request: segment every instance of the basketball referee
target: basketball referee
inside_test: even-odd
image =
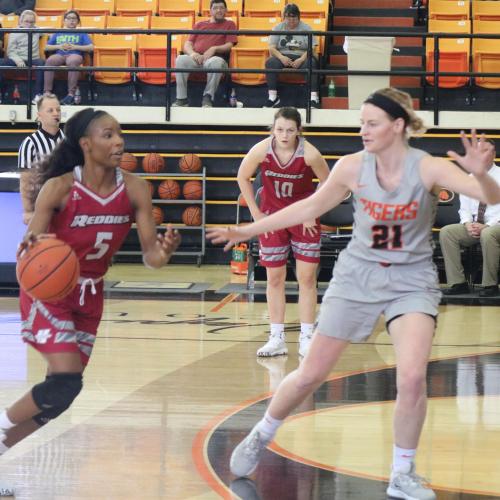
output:
[[[41,160],[46,155],[51,153],[54,149],[58,142],[64,138],[64,134],[60,128],[61,110],[59,101],[55,95],[51,94],[46,94],[37,103],[37,120],[39,123],[39,129],[35,132],[24,139],[19,148],[18,161],[18,167],[20,171],[20,191],[23,208],[23,223],[29,224],[34,208],[29,200],[28,195],[31,183],[29,177],[33,174],[29,171],[36,162]]]

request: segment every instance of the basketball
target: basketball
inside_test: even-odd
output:
[[[188,226],[200,226],[202,221],[201,212],[200,207],[196,206],[189,206],[183,211],[182,216],[182,222]]]
[[[202,198],[202,185],[200,181],[194,180],[189,181],[185,182],[182,189],[184,198],[188,200],[198,200]]]
[[[133,154],[126,152],[122,154],[122,156],[120,164],[120,168],[127,171],[131,172],[135,170],[137,167],[137,159]]]
[[[47,238],[36,241],[33,246],[26,250],[18,260],[16,268],[17,279],[22,289],[34,299],[50,302],[60,300],[67,296],[74,288],[79,277],[80,267],[78,259],[72,248],[63,241],[53,238]]]
[[[144,156],[142,163],[142,167],[144,172],[149,173],[158,173],[163,171],[165,163],[163,158],[157,153],[149,153]]]
[[[182,172],[187,173],[195,173],[200,171],[202,166],[201,159],[195,154],[189,153],[180,158],[179,163],[179,167]]]
[[[179,198],[181,190],[178,182],[174,180],[170,179],[166,179],[159,184],[158,189],[158,196],[162,199],[175,199]]]
[[[153,218],[156,224],[157,225],[161,225],[163,221],[163,211],[161,207],[157,206],[153,206],[152,210]]]

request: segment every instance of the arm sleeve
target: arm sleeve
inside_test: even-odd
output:
[[[27,169],[31,168],[35,155],[34,145],[28,136],[22,143],[19,149],[18,158],[18,169]]]

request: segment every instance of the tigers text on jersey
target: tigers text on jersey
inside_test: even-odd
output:
[[[273,212],[311,195],[316,190],[313,181],[315,176],[313,170],[306,163],[304,157],[304,138],[299,136],[297,147],[293,155],[287,163],[283,165],[277,157],[273,148],[274,142],[273,138],[269,143],[269,147],[265,157],[260,165],[263,188],[261,194],[260,210],[264,212]]]
[[[419,170],[420,161],[427,153],[410,147],[405,159],[404,172],[399,186],[392,192],[385,191],[379,184],[376,173],[376,160],[373,154],[364,152],[358,184],[359,188],[353,193],[354,207],[354,228],[352,238],[345,251],[363,260],[400,264],[413,263],[431,259],[432,253],[431,231],[433,226],[438,202],[437,197],[428,191],[422,182]]]
[[[112,257],[121,246],[130,229],[133,218],[134,211],[127,192],[120,169],[116,170],[117,187],[111,194],[104,198],[93,192],[81,182],[81,167],[74,167],[74,181],[65,207],[53,216],[49,229],[50,233],[55,233],[57,237],[66,242],[75,250],[80,262],[80,272],[82,277],[97,278],[101,277],[106,273]]]

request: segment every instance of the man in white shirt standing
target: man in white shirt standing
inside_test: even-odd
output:
[[[447,225],[441,229],[439,237],[442,252],[444,259],[447,282],[451,286],[442,292],[447,296],[468,293],[470,289],[465,277],[460,255],[460,247],[469,247],[479,243],[481,247],[483,260],[482,287],[478,295],[482,297],[492,297],[498,295],[498,276],[500,257],[500,204],[492,205],[487,205],[460,194],[460,223]],[[492,152],[492,166],[488,173],[500,184],[500,168],[494,164],[495,154],[495,148]]]

